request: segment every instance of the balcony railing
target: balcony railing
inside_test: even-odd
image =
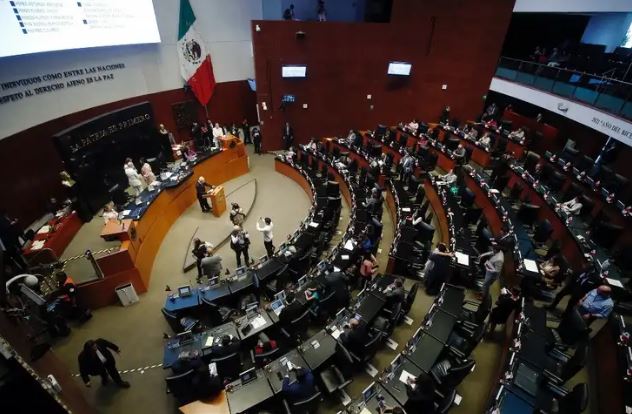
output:
[[[501,57],[495,75],[501,78],[526,85],[584,103],[606,111],[632,120],[632,84],[607,77],[545,65],[533,62],[504,57]]]

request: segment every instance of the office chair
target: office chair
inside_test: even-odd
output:
[[[457,148],[460,143],[460,139],[458,137],[454,137],[452,136],[444,140],[444,142],[446,146],[449,150],[453,151]]]
[[[632,272],[632,243],[628,243],[622,247],[619,251],[614,254],[615,263],[620,269],[626,275]]]
[[[319,375],[322,383],[325,387],[326,392],[330,395],[339,390],[343,389],[352,382],[354,360],[344,346],[337,342],[336,347],[336,352],[334,356],[334,363],[322,371],[321,371]]]
[[[550,354],[552,357],[552,363],[547,368],[545,372],[549,376],[553,376],[553,380],[559,385],[562,385],[575,375],[586,365],[588,354],[588,341],[580,341],[576,348],[574,353],[570,357],[556,349],[553,349]]]
[[[566,146],[560,154],[560,158],[561,158],[568,162],[574,163],[580,152],[578,149],[572,147]]]
[[[167,309],[163,308],[161,310],[163,315],[165,319],[168,323],[173,332],[176,334],[183,332],[183,328],[177,315],[176,314],[166,310]]]
[[[319,321],[324,323],[328,318],[336,313],[338,309],[338,304],[336,300],[336,291],[331,291],[330,293],[319,301],[318,308],[317,312],[310,309],[311,313],[315,320]]]
[[[580,202],[582,205],[579,216],[583,218],[582,219],[586,220],[592,217],[591,214],[594,208],[595,203],[593,199],[587,195],[583,194],[580,197]]]
[[[418,231],[417,240],[423,243],[427,243],[432,241],[434,237],[435,232],[435,228],[433,225],[429,224],[424,220],[416,226]]]
[[[310,309],[307,309],[297,318],[293,320],[285,327],[281,327],[281,331],[284,336],[289,340],[295,339],[294,340],[300,343],[301,338],[305,337],[309,323],[310,318],[311,314]]]
[[[375,320],[370,327],[380,333],[382,337],[386,338],[391,336],[393,332],[395,327],[401,319],[403,314],[402,311],[402,303],[398,302],[393,304],[390,308],[386,307],[382,310],[382,314],[375,319]]]
[[[480,253],[488,252],[493,238],[492,232],[487,228],[485,227],[480,230],[477,235],[477,239],[475,245],[476,250]]]
[[[380,340],[382,339],[382,335],[379,333],[375,333],[368,341],[364,346],[362,355],[357,355],[350,351],[349,352],[353,359],[356,363],[356,367],[361,369],[367,363],[374,357],[380,344]]]
[[[463,188],[460,193],[461,193],[461,207],[466,208],[470,208],[474,204],[475,196],[474,192],[470,189],[468,188]]]
[[[548,177],[547,181],[549,190],[555,193],[559,192],[562,188],[566,179],[565,175],[561,173],[558,171],[554,171],[550,177]]]
[[[589,392],[587,384],[583,383],[576,385],[572,390],[564,395],[559,400],[559,414],[574,414],[583,412],[587,408],[589,399]]]
[[[524,169],[533,174],[535,170],[536,165],[540,162],[540,156],[536,153],[532,152],[528,152],[526,158],[524,165]]]
[[[574,346],[579,343],[588,339],[588,337],[590,330],[581,315],[575,307],[563,316],[558,327],[554,329],[550,328],[547,331],[547,341],[551,344],[561,343],[568,346]]]
[[[451,333],[447,342],[450,347],[450,351],[452,352],[460,358],[467,358],[482,339],[486,332],[487,328],[487,324],[483,322],[477,325],[472,329],[464,324],[462,325],[458,325]]]
[[[629,183],[629,179],[618,173],[613,175],[615,176],[605,184],[606,188],[617,195],[619,195],[625,190]]]
[[[583,190],[582,186],[575,182],[572,182],[570,186],[566,192],[564,194],[563,201],[568,201],[576,197],[579,197],[583,195]]]
[[[202,303],[205,308],[205,314],[210,315],[210,319],[212,326],[220,325],[227,322],[235,311],[232,309],[226,307],[222,307],[210,301],[204,297],[201,297]]]
[[[594,161],[593,159],[586,155],[582,155],[577,161],[574,166],[580,171],[587,171],[591,169],[594,165]]]
[[[474,207],[466,210],[465,213],[464,217],[465,225],[472,225],[476,223],[480,218],[482,215],[483,208]]]
[[[415,282],[407,294],[404,303],[402,307],[402,311],[403,315],[407,315],[410,311],[415,300],[419,286],[419,282]]]
[[[310,397],[301,401],[289,403],[283,398],[283,404],[286,414],[310,414],[318,412],[318,406],[321,400],[321,394],[322,393],[318,392]]]
[[[605,248],[611,248],[615,243],[618,238],[622,233],[625,227],[613,223],[602,221],[598,221],[593,227],[592,238],[594,242],[601,246]]]
[[[178,402],[178,405],[184,405],[196,400],[191,383],[195,373],[193,369],[192,369],[181,374],[170,376],[165,378],[166,384],[166,392],[172,394]]]
[[[505,176],[501,176],[497,177],[492,186],[495,190],[496,189],[502,193],[507,185],[509,181],[509,176],[507,175],[503,175]]]
[[[483,324],[490,312],[492,307],[492,295],[486,295],[481,302],[465,301],[461,314],[459,318],[459,323],[472,328],[479,325]]]
[[[210,363],[216,363],[218,374],[223,383],[226,380],[233,380],[238,378],[242,368],[241,364],[240,353],[236,352],[231,354],[218,358],[211,359]]]
[[[264,367],[272,361],[276,359],[281,356],[281,349],[282,348],[278,347],[263,353],[257,354],[253,351],[255,350],[250,350],[251,363],[258,368]]]
[[[533,240],[537,246],[537,244],[542,244],[546,243],[549,239],[553,231],[553,227],[548,219],[545,219],[536,224],[535,230],[533,234]]]
[[[456,388],[449,390],[445,390],[442,392],[435,390],[435,412],[438,414],[444,414],[448,412],[451,408],[456,398],[457,394]]]
[[[519,209],[516,218],[520,220],[523,225],[528,226],[532,226],[537,218],[539,212],[541,207],[540,206],[528,203],[524,203]]]
[[[447,357],[434,365],[431,369],[430,373],[434,380],[439,390],[451,390],[456,388],[474,368],[476,363],[473,359],[457,360],[453,361]]]

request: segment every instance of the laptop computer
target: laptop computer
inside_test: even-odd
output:
[[[219,284],[219,278],[220,277],[216,276],[211,278],[208,280],[208,286],[211,287],[217,287]]]
[[[240,267],[238,267],[235,271],[235,273],[238,278],[241,276],[245,275],[247,271],[247,268],[244,266]]]
[[[362,394],[364,402],[368,402],[377,392],[377,390],[374,382],[367,387],[362,391]]]
[[[300,288],[306,284],[307,282],[307,276],[304,276],[298,279],[298,287]]]
[[[274,295],[275,300],[285,300],[286,296],[286,294],[284,290],[282,290]]]
[[[280,314],[284,307],[285,306],[283,300],[281,299],[277,299],[270,304],[272,310],[277,316],[280,315]]]
[[[249,384],[247,383],[251,382],[257,378],[257,374],[254,367],[253,367],[239,374],[240,379],[242,385]]]

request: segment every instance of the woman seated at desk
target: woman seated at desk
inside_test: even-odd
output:
[[[540,268],[543,274],[544,280],[546,287],[552,290],[557,288],[561,284],[562,280],[561,263],[561,258],[556,255],[541,264]]]
[[[106,225],[110,220],[114,220],[118,219],[118,214],[119,214],[114,208],[112,201],[104,206],[103,213],[103,218]]]
[[[525,132],[523,127],[518,128],[518,129],[511,132],[508,137],[516,141],[521,141],[523,140],[525,136]]]
[[[470,125],[466,125],[463,130],[463,133],[468,137],[475,140],[476,139],[478,135],[478,131],[475,127]]]

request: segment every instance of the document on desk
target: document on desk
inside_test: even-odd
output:
[[[409,379],[413,379],[412,380],[416,379],[416,377],[405,370],[402,370],[402,373],[400,374],[399,381],[405,384],[407,384]]]
[[[130,209],[126,210],[125,210],[122,212],[123,216],[126,216],[130,214],[132,210],[128,210]]]
[[[214,337],[212,336],[208,336],[205,342],[205,347],[211,347],[213,345],[214,341]]]
[[[45,234],[49,232],[50,231],[50,227],[49,225],[45,225],[39,229],[37,233],[38,234]]]
[[[349,260],[350,256],[348,255],[341,255],[341,259],[344,260]]]
[[[537,263],[533,260],[529,259],[525,259],[524,262],[525,269],[530,272],[538,273],[539,271]]]
[[[365,407],[360,411],[360,414],[372,414],[372,412],[368,409]]]
[[[411,209],[409,207],[405,207],[401,209],[403,213],[404,212],[406,213],[411,212]]]
[[[351,251],[353,251],[355,247],[354,240],[352,239],[348,239],[344,246],[344,249]]]
[[[314,222],[310,222],[309,227],[316,228],[318,228],[319,224],[320,223]]]
[[[469,266],[469,255],[456,251],[455,252],[455,256],[458,264],[465,266]]]
[[[336,328],[331,334],[331,335],[334,339],[338,339],[340,336],[342,332],[338,329]]]
[[[264,317],[260,315],[250,321],[250,323],[255,330],[265,325],[266,323],[266,321]]]

